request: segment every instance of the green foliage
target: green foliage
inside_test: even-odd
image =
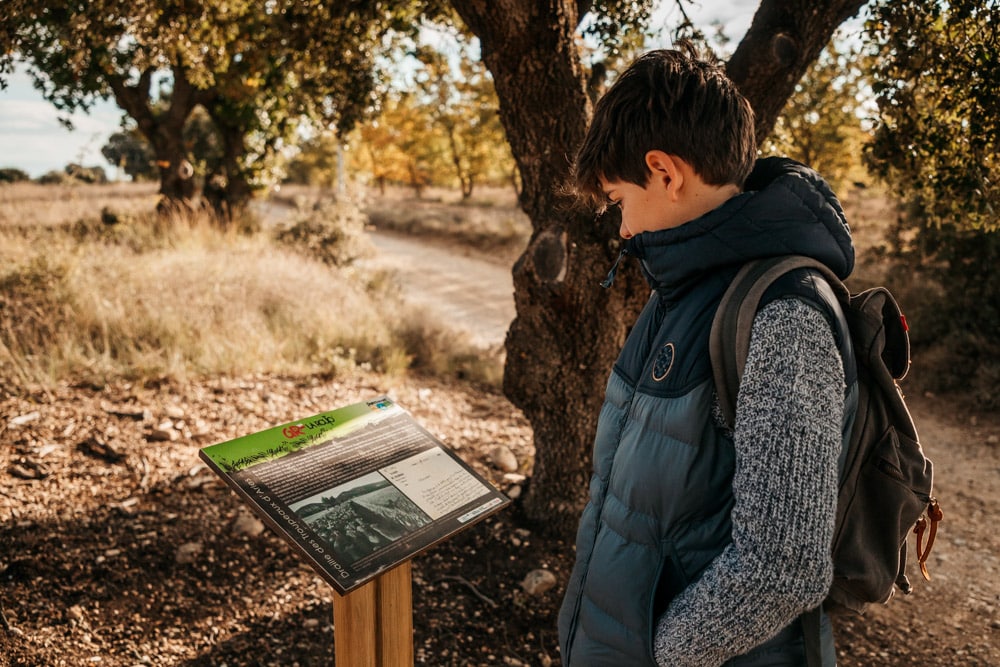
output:
[[[52,3],[45,0],[24,1],[22,9],[0,25],[0,43],[10,44],[0,54],[0,78],[16,57],[24,61],[42,95],[62,111],[86,110],[99,98],[114,97],[151,144],[161,165],[161,179],[170,179],[185,158],[194,163],[204,156],[187,154],[181,136],[186,119],[198,105],[204,107],[214,123],[222,146],[220,167],[217,171],[227,197],[246,198],[249,192],[247,185],[274,179],[273,159],[304,120],[343,131],[349,130],[373,103],[372,93],[379,79],[374,57],[393,30],[413,30],[424,3],[414,1],[391,4],[370,1],[330,2],[215,0],[192,3],[185,0],[94,0],[84,3]],[[170,91],[168,106],[153,108],[158,95],[153,84],[159,77]],[[191,195],[183,183],[162,188],[168,197],[185,198]]]
[[[863,146],[869,136],[862,126],[862,120],[860,116],[862,88],[866,83],[862,69],[857,65],[859,53],[835,39],[820,55],[800,81],[778,120],[771,135],[761,147],[764,154],[786,155],[817,169],[839,192],[852,181],[860,180],[865,172],[861,157]]]
[[[1000,187],[996,156],[1000,146],[1000,107],[996,93],[1000,86],[1000,8],[998,1],[958,0],[946,3],[923,0],[897,0],[876,4],[866,27],[873,49],[873,87],[879,106],[878,124],[866,156],[872,171],[885,180],[906,205],[896,232],[897,251],[906,268],[918,280],[913,344],[927,351],[920,377],[931,379],[930,389],[969,393],[985,407],[1000,407],[995,390],[1000,368],[1000,285],[995,268],[1000,257]]]
[[[658,3],[652,0],[596,0],[590,7],[588,20],[584,22],[584,34],[597,39],[608,59],[615,61],[624,55],[637,53],[643,46],[651,14]],[[676,4],[683,11],[683,6],[680,0]]]
[[[997,229],[1000,206],[1000,176],[996,157],[1000,148],[1000,106],[996,92],[1000,89],[1000,4],[995,0],[955,0],[948,2],[922,0],[896,0],[877,3],[866,26],[875,57],[873,89],[879,104],[879,122],[868,155],[872,168],[906,200],[912,200],[922,209],[922,218],[932,225],[953,224],[958,228]]]

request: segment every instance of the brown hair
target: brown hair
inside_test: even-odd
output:
[[[650,176],[644,157],[649,150],[660,150],[686,161],[705,182],[712,185],[743,184],[753,165],[757,155],[753,110],[720,66],[701,60],[692,45],[681,44],[683,50],[654,50],[636,59],[597,103],[589,129],[576,158],[573,177],[575,190],[585,200],[602,211],[607,202],[599,181],[602,176],[609,181],[623,181],[645,186]]]

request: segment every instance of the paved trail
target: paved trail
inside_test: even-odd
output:
[[[512,280],[510,268],[496,265],[472,256],[463,255],[460,250],[446,248],[408,237],[379,232],[371,234],[378,253],[372,261],[378,266],[392,269],[398,276],[405,300],[429,309],[434,317],[468,333],[475,344],[486,347],[502,344],[511,321],[515,315]]]

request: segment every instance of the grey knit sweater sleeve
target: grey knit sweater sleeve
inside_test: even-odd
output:
[[[718,665],[766,641],[802,613],[818,605],[825,596],[832,578],[831,546],[835,515],[844,385],[843,365],[828,321],[815,308],[790,298],[769,303],[755,318],[745,372],[739,392],[734,436],[736,464],[733,481],[732,542],[709,566],[700,578],[674,599],[658,622],[653,645],[658,665],[675,667]]]

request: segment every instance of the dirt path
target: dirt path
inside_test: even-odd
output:
[[[1000,537],[992,524],[1000,513],[1000,423],[995,416],[977,418],[942,400],[924,396],[908,397],[923,448],[935,466],[935,491],[945,514],[928,564],[932,581],[923,581],[912,559],[908,571],[915,592],[909,597],[897,596],[886,607],[872,609],[864,620],[844,620],[838,639],[843,665],[964,665],[1000,666]],[[915,359],[915,372],[919,372],[919,358]],[[909,557],[914,558],[912,536]]]
[[[467,249],[384,231],[370,231],[370,237],[377,251],[376,257],[366,260],[373,267],[391,270],[397,277],[398,286],[407,302],[426,308],[437,321],[449,323],[456,329],[465,331],[473,344],[483,347],[495,347],[503,344],[507,330],[515,315],[511,268],[475,256]],[[258,202],[257,211],[269,225],[282,224],[294,210],[291,206],[270,202]]]
[[[463,253],[460,249],[431,244],[420,240],[383,232],[370,234],[379,254],[371,261],[376,266],[392,269],[398,277],[400,288],[408,302],[418,304],[430,310],[435,318],[467,332],[474,343],[484,347],[493,347],[503,343],[509,325],[514,316],[513,287],[510,269]]]

